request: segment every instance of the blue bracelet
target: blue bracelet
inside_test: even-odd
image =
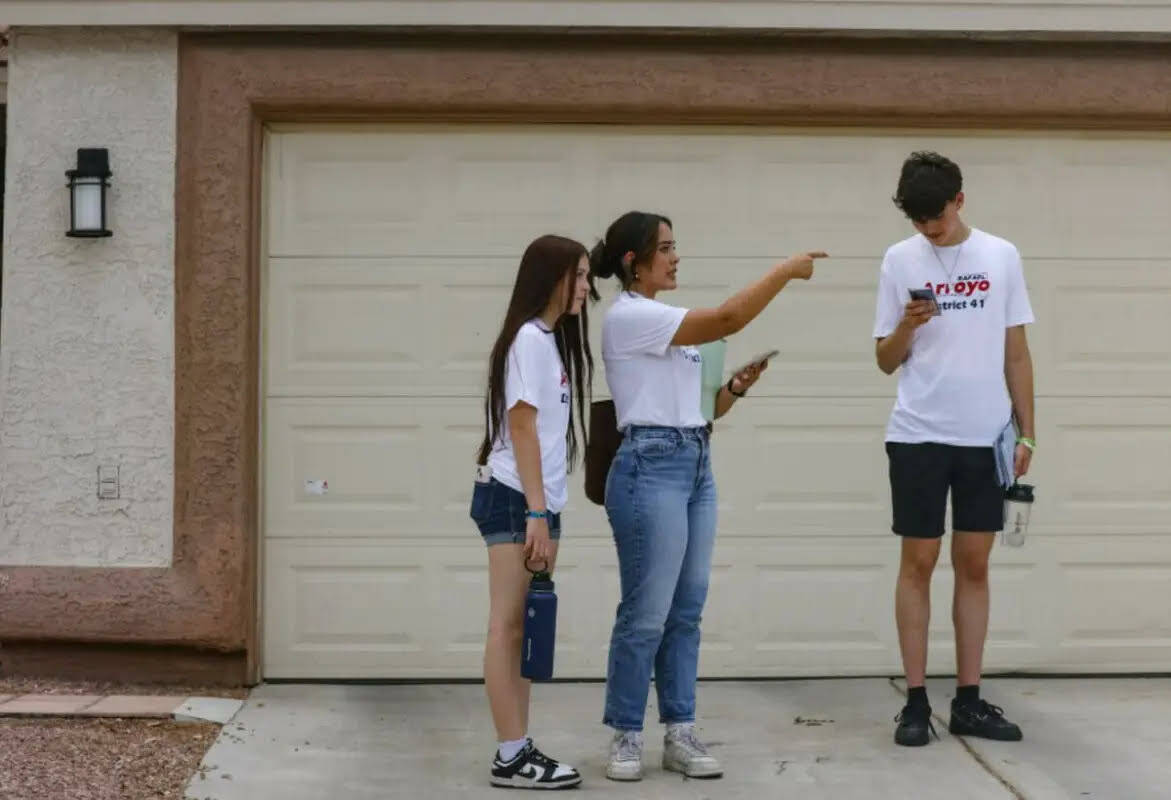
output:
[[[525,515],[527,519],[542,519],[547,518],[550,516],[547,510],[540,511],[526,510]]]

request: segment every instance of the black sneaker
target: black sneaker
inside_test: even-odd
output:
[[[960,705],[952,700],[949,732],[955,735],[980,737],[1000,741],[1019,741],[1023,738],[1021,730],[1018,726],[1004,718],[1002,709],[983,700]]]
[[[916,747],[928,745],[930,734],[939,739],[931,720],[931,706],[913,706],[908,703],[894,719],[898,724],[895,734],[895,742],[900,745]]]
[[[571,788],[579,785],[582,779],[579,773],[569,765],[562,764],[546,756],[529,741],[511,762],[502,762],[498,750],[493,762],[490,781],[491,785],[499,787],[554,790]]]

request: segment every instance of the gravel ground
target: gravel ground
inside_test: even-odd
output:
[[[0,695],[10,694],[15,695],[41,693],[46,694],[147,695],[202,696],[244,699],[249,691],[244,688],[228,688],[193,685],[142,684],[89,681],[65,681],[48,679],[17,677],[0,677]]]
[[[0,800],[155,800],[162,797],[182,800],[188,780],[197,772],[201,760],[219,734],[221,725],[210,723],[178,723],[160,719],[0,718]],[[0,677],[0,694],[123,694],[246,698],[249,690],[190,685],[167,685]]]
[[[218,735],[220,725],[210,723],[181,724],[162,720],[131,719],[9,719],[0,719],[0,799],[9,800],[153,800],[157,798],[183,799],[185,786]]]

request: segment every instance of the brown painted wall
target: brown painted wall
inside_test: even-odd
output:
[[[694,123],[867,125],[978,128],[1171,128],[1171,45],[944,40],[906,41],[708,34],[663,36],[595,33],[572,35],[455,35],[408,38],[258,34],[190,35],[181,41],[180,67],[176,290],[176,488],[174,564],[171,569],[10,568],[0,576],[0,642],[21,641],[26,662],[50,672],[47,659],[27,655],[36,642],[121,643],[175,646],[214,653],[215,673],[228,682],[257,676],[257,523],[259,348],[258,230],[261,127],[266,120],[434,120],[516,122]],[[179,658],[173,648],[155,651],[161,673]]]

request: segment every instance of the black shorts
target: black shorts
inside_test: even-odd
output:
[[[1004,489],[999,483],[993,448],[956,446],[933,443],[913,444],[888,442],[885,447],[888,454],[893,513],[892,531],[899,535],[917,538],[940,538],[945,532],[947,498],[950,489],[952,504],[952,529],[966,532],[999,532],[1004,526]]]

